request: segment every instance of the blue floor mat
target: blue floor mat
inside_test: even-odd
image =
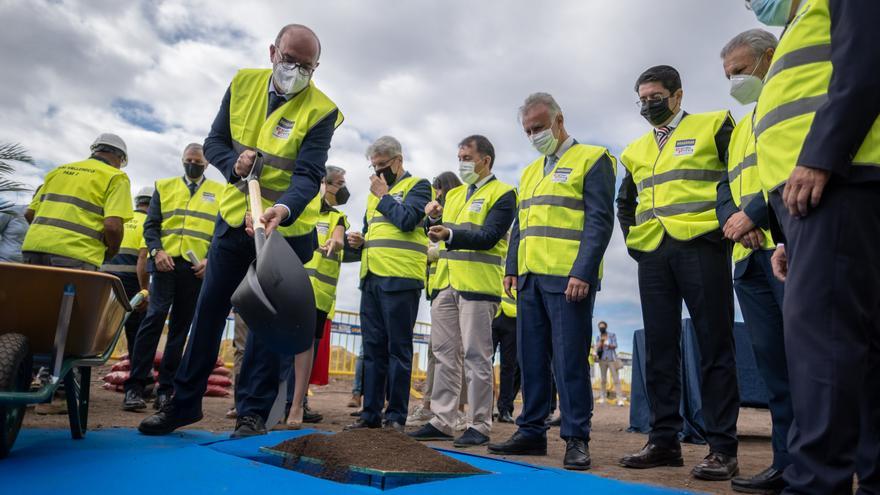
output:
[[[272,465],[268,455],[259,453],[259,447],[276,445],[284,440],[313,432],[308,430],[273,432],[268,435],[233,441],[228,436],[193,430],[187,430],[163,437],[148,437],[130,429],[106,429],[89,432],[84,440],[72,441],[67,430],[28,429],[22,431],[9,457],[0,461],[0,492],[12,494],[77,494],[110,493],[165,495],[176,493],[244,494],[249,493],[278,494],[293,488],[298,493],[329,495],[348,493],[382,494],[381,490],[364,486],[348,485],[309,476]],[[493,474],[444,480],[385,490],[396,495],[431,494],[503,493],[507,495],[522,493],[611,493],[615,495],[688,493],[635,484],[556,469],[500,460],[457,452],[442,451],[448,455]]]

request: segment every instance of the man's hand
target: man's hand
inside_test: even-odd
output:
[[[261,220],[265,227],[265,232],[267,237],[278,227],[280,223],[287,219],[289,213],[287,209],[281,206],[274,206],[265,210],[261,218]]]
[[[511,292],[516,289],[517,285],[517,276],[508,275],[503,278],[503,285],[504,291],[508,297],[515,300],[515,295]]]
[[[434,200],[427,204],[425,208],[425,212],[427,216],[434,220],[438,219],[442,216],[443,208],[438,201]]]
[[[787,265],[787,257],[784,245],[778,245],[771,258],[771,264],[774,276],[780,281],[785,282],[787,275],[788,266]]]
[[[236,175],[243,178],[249,175],[254,163],[256,155],[256,152],[252,150],[244,150],[239,156],[234,166],[234,171]]]
[[[370,188],[371,193],[377,197],[381,198],[388,193],[388,186],[383,176],[370,175],[370,179],[371,183]]]
[[[754,228],[741,237],[739,241],[743,246],[749,249],[760,249],[764,242],[765,238],[764,234],[760,229]]]
[[[450,236],[450,229],[442,225],[431,226],[428,232],[429,239],[433,242],[439,242],[448,240]]]
[[[579,302],[586,298],[590,289],[589,283],[574,277],[570,277],[565,291],[566,301],[569,302]]]
[[[147,310],[149,303],[149,293],[145,293],[145,294],[140,303],[133,308],[135,310],[138,312],[144,312]]]
[[[195,277],[199,279],[203,279],[204,277],[207,264],[207,259],[203,259],[196,265],[192,265],[192,269],[194,272]]]
[[[729,217],[723,228],[723,233],[725,237],[735,242],[739,242],[740,238],[755,228],[755,224],[743,211],[739,211]]]
[[[348,232],[347,236],[348,244],[353,248],[357,249],[361,247],[364,243],[364,238],[362,233],[353,231],[352,232]]]
[[[343,248],[343,244],[338,241],[331,236],[323,245],[320,249],[328,256],[331,256],[335,254]]]
[[[798,165],[792,172],[784,188],[783,195],[783,200],[791,215],[796,218],[807,216],[810,208],[816,208],[819,204],[825,187],[830,178],[830,171]]]
[[[175,265],[173,259],[163,250],[158,250],[154,258],[154,262],[157,270],[161,272],[169,272],[174,270]]]

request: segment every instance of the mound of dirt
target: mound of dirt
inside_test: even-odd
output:
[[[485,472],[472,466],[442,454],[394,430],[382,429],[361,429],[341,432],[333,435],[321,434],[311,434],[283,442],[271,448],[299,457],[303,456],[321,460],[325,465],[320,477],[339,481],[343,479],[350,465],[384,471],[415,473],[448,473],[479,474]]]

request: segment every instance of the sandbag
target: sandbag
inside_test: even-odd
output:
[[[103,381],[115,385],[123,385],[130,375],[130,371],[112,371],[103,377]]]
[[[208,385],[214,385],[224,387],[229,387],[232,385],[232,381],[226,376],[217,375],[211,374],[208,379]]]
[[[115,372],[116,371],[130,371],[131,367],[130,361],[126,359],[116,363],[111,367],[111,371]]]
[[[232,375],[232,371],[227,368],[224,366],[218,366],[212,371],[212,375],[217,375],[229,377]]]
[[[229,390],[223,387],[215,385],[208,385],[206,390],[204,396],[209,397],[225,397],[229,396]]]

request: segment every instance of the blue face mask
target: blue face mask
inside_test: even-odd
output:
[[[760,22],[768,26],[785,26],[789,19],[789,15],[791,7],[792,0],[751,0],[749,3],[751,8]]]

